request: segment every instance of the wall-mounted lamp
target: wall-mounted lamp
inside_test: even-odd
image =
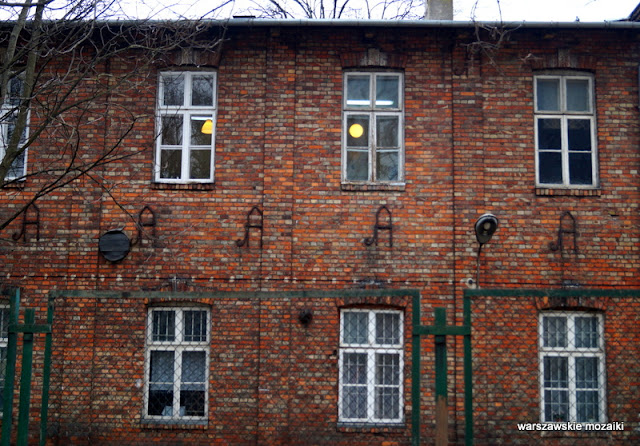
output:
[[[201,128],[201,133],[206,134],[212,134],[213,132],[213,123],[211,119],[206,119]]]
[[[476,287],[480,288],[480,282],[479,278],[480,270],[480,258],[482,246],[490,241],[498,226],[498,219],[492,214],[484,214],[475,222],[475,230],[476,238],[479,244],[476,269]]]

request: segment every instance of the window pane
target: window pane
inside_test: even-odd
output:
[[[7,339],[8,337],[9,314],[9,308],[0,308],[0,338]],[[1,389],[0,392],[1,394]]]
[[[400,344],[400,329],[399,325],[400,321],[400,314],[384,313],[378,313],[375,315],[376,319],[376,337],[375,342],[380,345],[387,344],[396,345]]]
[[[590,185],[593,183],[592,170],[592,157],[590,153],[569,153],[569,171],[570,183],[574,185]]]
[[[175,312],[170,310],[168,311],[163,311],[157,310],[152,312],[152,322],[153,325],[152,330],[152,340],[160,342],[171,342],[175,340]]]
[[[369,147],[369,116],[365,115],[351,115],[347,117],[347,147]]]
[[[211,146],[212,142],[212,133],[202,133],[202,127],[205,122],[213,118],[210,116],[191,116],[191,130],[190,145],[195,146]]]
[[[162,77],[163,85],[163,105],[168,106],[179,106],[184,105],[184,75],[174,76],[166,75]]]
[[[543,365],[544,367],[544,388],[568,388],[568,358],[566,357],[545,356]]]
[[[0,347],[0,412],[2,411],[4,402],[4,393],[5,377],[7,361],[7,347]]]
[[[591,142],[591,121],[588,119],[570,119],[568,122],[568,146],[569,150],[578,151],[590,151],[592,147]]]
[[[187,342],[206,342],[208,329],[207,324],[207,312],[198,310],[199,311],[184,311],[183,315],[184,333],[184,340]]]
[[[397,419],[401,416],[399,412],[400,408],[399,404],[400,394],[398,387],[375,387],[374,403],[375,407],[374,416],[378,419]]]
[[[577,422],[600,422],[599,413],[599,400],[598,391],[576,391],[577,418]]]
[[[394,181],[399,179],[399,157],[398,152],[394,151],[392,152],[378,152],[376,161],[376,172],[377,180],[382,181]]]
[[[598,335],[599,337],[598,328],[598,317],[575,317],[575,344],[577,348],[598,348]]]
[[[214,81],[213,76],[207,75],[194,75],[192,78],[192,105],[197,106],[213,106],[213,95]]]
[[[160,170],[160,174],[161,178],[176,179],[181,178],[182,150],[161,150]]]
[[[381,148],[394,148],[399,147],[399,116],[378,116],[376,120],[376,128],[377,146]]]
[[[540,183],[547,184],[562,184],[562,173],[561,154],[558,152],[539,152],[539,173]]]
[[[205,382],[206,370],[206,355],[204,351],[185,351],[182,355],[182,372],[181,383],[197,383],[202,384]]]
[[[365,151],[350,151],[347,152],[347,180],[360,181],[367,181],[369,178],[369,154]]]
[[[544,421],[549,422],[569,421],[569,410],[568,391],[564,390],[545,390],[544,395],[545,402],[544,405]]]
[[[369,317],[367,312],[351,312],[343,312],[343,343],[348,344],[356,344],[360,345],[364,344],[368,344],[368,323]]]
[[[589,81],[585,79],[568,79],[566,83],[567,93],[567,111],[590,112],[589,95]]]
[[[399,378],[400,370],[400,359],[398,354],[390,354],[376,353],[376,362],[375,371],[376,369],[375,382],[378,385],[398,385],[400,380]]]
[[[546,79],[542,78],[536,80],[537,89],[536,93],[537,95],[537,109],[540,111],[560,111],[559,100],[559,79]]]
[[[543,347],[567,347],[567,317],[555,317],[547,316],[543,318]]]
[[[575,359],[576,377],[576,389],[598,389],[598,357],[578,357]]]
[[[22,96],[24,84],[23,77],[17,76],[10,79],[8,87],[8,98],[7,103],[13,107],[17,107],[20,103]]]
[[[190,179],[209,179],[211,176],[211,150],[193,150],[190,154]]]
[[[363,386],[343,386],[342,405],[342,417],[348,419],[362,419],[367,418],[367,388]]]
[[[183,120],[182,116],[163,116],[162,119],[161,144],[164,145],[171,145],[178,146],[182,145],[183,127]]]
[[[153,415],[171,416],[173,413],[173,392],[174,352],[170,351],[152,351],[150,358],[148,414]]]
[[[8,172],[7,173],[7,178],[18,178],[23,176],[25,172],[25,159],[27,153],[23,152],[17,156],[12,163]]]
[[[379,75],[376,79],[376,108],[399,108],[399,77],[397,76]]]
[[[538,127],[538,148],[541,150],[550,150],[548,149],[560,150],[562,146],[561,129],[561,119],[537,119]]]
[[[344,384],[367,384],[367,353],[343,353],[343,367],[342,376]]]
[[[349,75],[347,78],[347,107],[371,107],[370,90],[370,76],[366,75]]]

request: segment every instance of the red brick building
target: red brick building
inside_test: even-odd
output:
[[[2,232],[2,286],[21,288],[22,305],[43,310],[50,298],[54,303],[53,352],[47,441],[53,444],[118,444],[403,445],[416,441],[412,420],[420,419],[420,444],[434,443],[436,396],[433,336],[421,335],[418,404],[413,399],[413,295],[420,294],[421,324],[431,326],[435,307],[447,308],[447,325],[463,325],[463,296],[470,296],[473,355],[473,432],[475,444],[629,444],[640,441],[640,275],[640,130],[638,72],[640,24],[634,22],[541,24],[496,27],[450,22],[344,22],[235,20],[225,23],[224,42],[213,50],[181,49],[148,72],[136,73],[136,94],[113,93],[104,119],[82,119],[83,154],[104,152],[126,113],[137,116],[118,148],[129,155],[100,167],[68,186],[43,197]],[[465,442],[463,342],[459,335],[447,337],[449,442]],[[53,130],[29,149],[25,172],[53,163],[64,142]],[[39,186],[40,173],[0,192],[4,214],[23,205]],[[499,226],[480,251],[473,225],[485,213],[496,215]],[[132,72],[132,53],[108,61],[104,73]],[[91,83],[79,85],[76,95],[89,94]],[[212,23],[210,34],[217,39],[221,28]],[[537,424],[562,429],[544,433]]]

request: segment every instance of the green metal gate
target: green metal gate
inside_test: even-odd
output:
[[[3,391],[4,402],[3,407],[2,428],[0,440],[0,446],[10,446],[13,422],[13,407],[16,364],[18,353],[18,336],[22,333],[22,357],[17,431],[15,445],[24,446],[28,445],[29,411],[31,400],[31,386],[33,363],[34,334],[45,334],[45,343],[40,424],[40,434],[39,445],[44,446],[46,439],[48,408],[48,400],[51,365],[52,326],[53,318],[53,300],[49,299],[47,309],[47,319],[46,324],[35,324],[35,309],[24,309],[24,323],[19,323],[19,315],[20,291],[16,288],[10,298],[7,355],[5,374],[5,383]]]

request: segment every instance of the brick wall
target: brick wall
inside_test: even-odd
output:
[[[408,444],[410,437],[410,305],[399,305],[405,312],[405,425],[391,430],[337,428],[337,362],[339,308],[345,304],[332,299],[282,299],[280,291],[411,288],[421,291],[425,324],[436,306],[448,307],[449,324],[461,324],[461,299],[467,278],[475,279],[477,246],[472,227],[479,215],[490,211],[500,219],[499,230],[481,254],[480,275],[483,288],[558,288],[568,283],[586,288],[637,289],[640,244],[637,55],[635,31],[519,28],[498,51],[474,53],[472,29],[345,27],[240,27],[230,27],[218,66],[218,108],[214,185],[153,184],[154,119],[157,72],[139,73],[134,91],[120,90],[94,111],[101,119],[81,118],[83,153],[92,157],[111,145],[119,128],[127,127],[129,112],[136,116],[134,130],[125,137],[118,153],[131,155],[39,200],[40,240],[29,225],[25,238],[14,242],[11,235],[21,230],[20,218],[4,230],[1,241],[3,286],[22,288],[28,306],[44,307],[50,290],[73,290],[56,301],[53,386],[51,420],[54,438],[79,444],[166,442],[170,444]],[[139,298],[95,298],[93,291],[162,292],[180,299],[192,292],[213,311],[208,428],[152,427],[141,423],[146,311],[151,301]],[[535,188],[533,73],[541,69],[578,69],[594,73],[600,189],[582,193]],[[384,188],[341,186],[342,88],[344,69],[367,69],[401,69],[404,73],[405,185]],[[525,375],[536,373],[535,332],[537,308],[492,301],[483,318],[499,307],[525,342],[515,349],[509,337],[491,337],[499,346],[478,343],[473,353],[481,358],[504,346]],[[524,409],[502,409],[479,389],[479,401],[488,405],[476,425],[500,423],[500,429],[477,429],[488,441],[508,441],[515,420],[536,421],[537,387],[509,386]],[[109,229],[121,228],[136,241],[138,215],[148,205],[156,221],[122,262],[110,263],[98,254],[98,238]],[[462,442],[462,362],[460,343],[451,341],[450,441]],[[622,396],[610,399],[611,415],[636,423],[638,391],[611,373],[608,391]],[[630,355],[637,331],[615,301],[606,308],[607,327],[623,355]],[[432,342],[424,339],[423,430],[423,439],[433,435]],[[29,153],[29,168],[43,166],[62,149],[61,136],[51,129]],[[38,176],[0,194],[2,216],[21,205],[43,180]],[[552,250],[564,211],[574,216],[579,233],[564,253]],[[364,239],[372,236],[377,210],[385,205],[393,225],[393,246],[383,230],[377,245],[366,246]],[[237,246],[253,206],[262,212],[262,229],[250,229],[249,245]],[[257,300],[247,293],[234,300],[216,300],[216,291],[273,292],[273,298]],[[493,377],[500,364],[481,363],[479,384]],[[314,320],[308,328],[296,321],[300,308],[313,308]],[[130,71],[131,59],[113,60],[108,68],[114,74]],[[488,317],[475,333],[480,339],[496,330]],[[82,85],[76,94],[87,94],[91,85]]]

